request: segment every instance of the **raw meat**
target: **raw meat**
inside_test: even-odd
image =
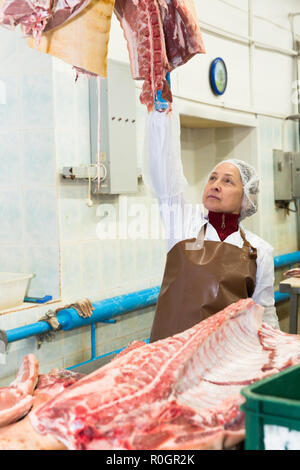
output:
[[[149,108],[153,107],[155,93],[159,90],[164,90],[163,95],[170,98],[169,86],[165,78],[167,73],[170,69],[166,53],[164,34],[159,7],[157,0],[117,0],[115,3],[115,12],[124,31],[129,53],[132,75],[134,79],[143,79],[144,83],[140,99],[142,103],[147,105]]]
[[[23,395],[23,393],[16,389],[11,387],[2,387],[0,390],[0,427],[5,426],[8,424],[16,421],[28,413],[33,403],[33,399],[32,395]]]
[[[158,90],[162,90],[162,97],[168,102],[172,103],[172,95],[166,77],[166,73],[183,64],[197,53],[204,53],[205,51],[199,26],[192,0],[116,0],[114,10],[123,29],[129,53],[132,75],[134,79],[144,80],[142,91],[140,98],[141,102],[147,105],[148,111],[153,110],[155,94]]]
[[[4,387],[0,388],[0,427],[16,421],[28,413],[33,404],[33,392],[38,379],[38,362],[33,354],[25,356],[20,367],[16,378],[9,387]]]
[[[90,0],[59,0],[55,1],[51,0],[5,0],[0,11],[0,24],[13,29],[20,24],[25,37],[31,35],[35,38],[40,38],[42,33],[53,29],[61,25],[75,17],[79,13],[89,4]]]
[[[244,417],[239,407],[243,400],[239,392],[242,387],[274,373],[300,361],[300,338],[274,329],[262,323],[263,309],[250,299],[243,299],[182,333],[169,338],[135,348],[116,358],[110,363],[85,377],[29,415],[35,430],[41,433],[49,433],[62,442],[70,449],[206,449],[228,447],[242,440],[244,435]]]
[[[25,418],[17,422],[1,428],[0,431],[0,450],[64,450],[65,446],[54,437],[49,435],[44,436],[34,431],[29,418],[31,411]],[[33,409],[40,406],[54,396],[61,392],[67,387],[71,385],[84,376],[81,374],[66,370],[54,369],[48,374],[44,374],[39,376],[37,385],[33,397],[30,396],[33,402]]]
[[[168,60],[172,70],[173,69],[182,65],[192,58],[196,53],[205,53],[205,48],[200,30],[194,5],[192,0],[158,0],[160,7],[164,33]]]
[[[294,268],[289,270],[285,272],[284,271],[284,276],[289,277],[300,277],[300,267],[296,267],[298,268]]]
[[[50,397],[54,396],[61,392],[66,388],[78,381],[80,379],[84,377],[84,374],[79,373],[70,371],[65,369],[53,369],[49,374],[45,374],[39,375],[37,385],[34,391],[35,403],[36,405],[36,398],[42,395],[46,394]]]
[[[32,394],[36,385],[38,378],[38,362],[36,358],[33,354],[29,354],[25,356],[19,369],[15,380],[11,383],[11,387],[13,387],[19,390],[24,394]]]
[[[130,345],[117,354],[113,359],[114,360],[118,359],[122,356],[123,356],[134,349],[136,349],[145,346],[146,343],[142,341],[133,341]]]

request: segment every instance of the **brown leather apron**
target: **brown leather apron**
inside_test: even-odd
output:
[[[225,242],[210,241],[204,240],[206,226],[200,230],[198,237],[180,241],[168,252],[162,284],[159,295],[150,338],[150,342],[165,338],[181,332],[191,327],[242,298],[252,297],[255,287],[257,250],[246,240],[244,232],[239,229],[244,242],[242,248]]]

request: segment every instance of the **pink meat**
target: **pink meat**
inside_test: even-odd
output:
[[[167,73],[170,69],[166,52],[163,29],[159,7],[157,0],[117,0],[115,3],[115,12],[123,29],[126,40],[129,53],[132,75],[134,79],[144,79],[144,84],[140,99],[142,103],[147,105],[149,109],[153,106],[155,93],[164,88],[168,89],[168,85],[165,79]]]
[[[5,426],[0,428],[0,450],[64,450],[65,446],[53,437],[48,435],[43,435],[36,433],[32,427],[29,419],[31,411],[24,418],[8,425],[9,420],[5,419]],[[61,392],[84,376],[78,373],[62,369],[54,369],[48,374],[43,374],[39,376],[37,385],[34,391],[34,396],[27,395],[18,402],[15,400],[16,405],[15,410],[17,419],[22,417],[19,410],[22,406],[26,415],[28,406],[34,409],[43,404],[56,395]],[[0,401],[9,415],[11,420],[12,414],[12,400],[14,397],[18,398],[17,390],[10,387],[8,396],[6,393],[5,401],[1,401],[1,389],[0,392]],[[26,400],[30,401],[29,405],[26,404]],[[10,396],[10,404],[7,399]]]
[[[38,362],[33,354],[25,356],[20,367],[16,378],[9,387],[4,387],[0,388],[0,427],[16,421],[26,415],[32,406],[33,402],[33,396],[32,396],[38,377]]]
[[[195,10],[191,0],[158,0],[159,2],[162,20],[168,60],[172,70],[184,64],[193,57],[196,53],[205,53],[205,48]]]
[[[0,10],[0,24],[13,29],[20,24],[24,35],[39,38],[43,32],[49,31],[61,25],[70,20],[79,13],[89,4],[90,0],[8,0],[4,0],[3,6]]]
[[[133,341],[129,346],[124,349],[113,358],[113,360],[119,359],[122,355],[123,356],[134,349],[136,349],[145,346],[145,342],[141,341]]]
[[[48,394],[49,398],[54,396],[60,393],[66,388],[70,386],[76,382],[84,376],[84,374],[79,373],[71,371],[64,369],[53,369],[49,374],[45,374],[39,375],[37,385],[34,391],[34,397],[39,397],[40,395],[44,395]]]
[[[300,267],[296,267],[298,268],[294,268],[289,270],[285,272],[284,271],[284,276],[289,277],[300,277]]]
[[[36,385],[38,378],[38,361],[33,354],[29,354],[25,356],[19,369],[16,378],[10,385],[10,386],[15,388],[21,391],[25,395],[32,394]]]
[[[116,0],[114,10],[122,26],[127,43],[129,54],[132,75],[134,79],[143,79],[144,83],[140,99],[142,103],[147,105],[148,111],[153,110],[155,94],[158,90],[162,90],[162,97],[170,103],[172,102],[172,95],[166,77],[166,73],[185,63],[196,54],[205,52],[204,46],[198,22],[192,0]]]
[[[29,411],[32,406],[33,402],[33,395],[25,395],[18,390],[12,387],[2,387],[0,390],[0,427],[5,426],[16,421],[26,415]]]
[[[250,299],[243,299],[186,331],[175,336],[136,348],[116,358],[112,362],[83,378],[30,415],[31,422],[36,431],[53,435],[70,449],[179,449],[190,448],[209,449],[232,445],[244,438],[244,417],[239,407],[243,400],[240,394],[241,388],[300,361],[300,338],[295,335],[289,335],[262,324],[263,309]]]

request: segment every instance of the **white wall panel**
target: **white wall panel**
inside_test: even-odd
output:
[[[252,0],[253,4],[254,14],[265,18],[271,21],[288,30],[290,30],[290,24],[288,16],[288,13],[294,13],[300,11],[300,4],[299,0]],[[296,25],[297,23],[297,31],[300,35],[300,23],[297,19]]]
[[[198,19],[204,22],[231,32],[237,34],[244,35],[248,35],[248,17],[247,12],[234,7],[227,3],[217,0],[196,0],[195,3]],[[240,3],[244,6],[244,0]]]
[[[211,100],[217,103],[226,102],[226,105],[235,105],[243,107],[250,107],[250,101],[249,60],[249,55],[248,46],[242,44],[219,38],[205,33],[204,38],[207,53],[200,56],[195,56],[193,59],[178,70],[178,85],[179,95],[188,99],[201,100]],[[209,70],[211,62],[217,57],[222,57],[226,64],[228,72],[228,82],[227,89],[224,95],[220,96],[214,95],[211,89],[209,81]]]
[[[261,42],[283,49],[292,49],[293,47],[292,36],[290,32],[277,26],[266,19],[260,18],[255,18],[254,23],[254,37],[255,41]],[[299,8],[300,6],[300,0],[299,2]]]
[[[270,113],[287,115],[291,113],[293,109],[292,100],[292,90],[291,86],[292,80],[292,59],[281,54],[273,53],[263,50],[256,50],[254,58],[254,98],[255,108],[258,113],[267,111]]]

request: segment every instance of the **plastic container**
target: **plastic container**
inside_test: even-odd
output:
[[[0,272],[0,310],[9,309],[22,304],[27,290],[29,280],[35,275],[24,273],[16,273]]]
[[[245,445],[245,450],[300,450],[300,365],[296,365],[270,377],[262,380],[242,389],[241,393],[247,401],[241,406],[241,410],[245,413],[245,426],[246,430]]]

